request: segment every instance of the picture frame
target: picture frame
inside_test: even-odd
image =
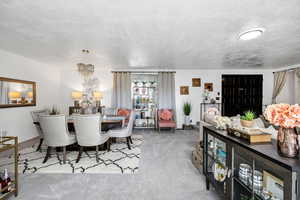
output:
[[[283,199],[284,191],[283,193],[284,181],[279,178],[264,170],[263,171],[263,186],[266,190],[270,192],[278,198]]]
[[[180,86],[180,95],[189,95],[189,86]]]
[[[213,91],[213,83],[205,83],[204,85],[204,89],[205,89],[211,92]]]
[[[201,87],[201,79],[199,78],[192,78],[192,87]]]

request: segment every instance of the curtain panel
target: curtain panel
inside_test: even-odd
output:
[[[284,86],[286,82],[287,76],[287,71],[281,71],[279,72],[274,72],[273,90],[272,98],[272,102],[273,104],[276,103],[276,98],[279,94]]]
[[[175,92],[175,76],[174,72],[159,72],[158,75],[158,108],[161,109],[172,109],[174,113],[174,118],[176,118],[176,111]]]
[[[300,104],[300,67],[296,69],[295,72],[295,102],[296,104]]]
[[[4,81],[0,81],[0,104],[9,104],[9,96],[8,98],[9,90],[9,83]]]
[[[113,72],[113,84],[112,103],[112,107],[117,108],[121,108],[132,109],[131,92],[131,73],[129,72]]]

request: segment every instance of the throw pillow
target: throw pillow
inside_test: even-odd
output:
[[[171,112],[167,109],[165,109],[161,111],[160,114],[160,119],[165,120],[171,120],[173,115],[172,112]]]
[[[119,109],[118,111],[118,115],[122,116],[126,116],[124,117],[128,118],[130,113],[129,110],[125,109]]]

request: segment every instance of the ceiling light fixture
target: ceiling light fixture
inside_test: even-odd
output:
[[[265,29],[261,28],[256,28],[254,29],[248,30],[244,32],[239,35],[239,40],[249,40],[254,39],[260,36],[264,33]]]

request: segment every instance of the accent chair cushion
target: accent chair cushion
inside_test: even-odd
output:
[[[169,127],[173,128],[176,127],[176,123],[174,121],[166,120],[161,120],[157,123],[159,123],[159,127]]]
[[[166,109],[164,109],[160,112],[160,116],[159,116],[161,120],[171,120],[173,116],[173,114],[170,110]]]

